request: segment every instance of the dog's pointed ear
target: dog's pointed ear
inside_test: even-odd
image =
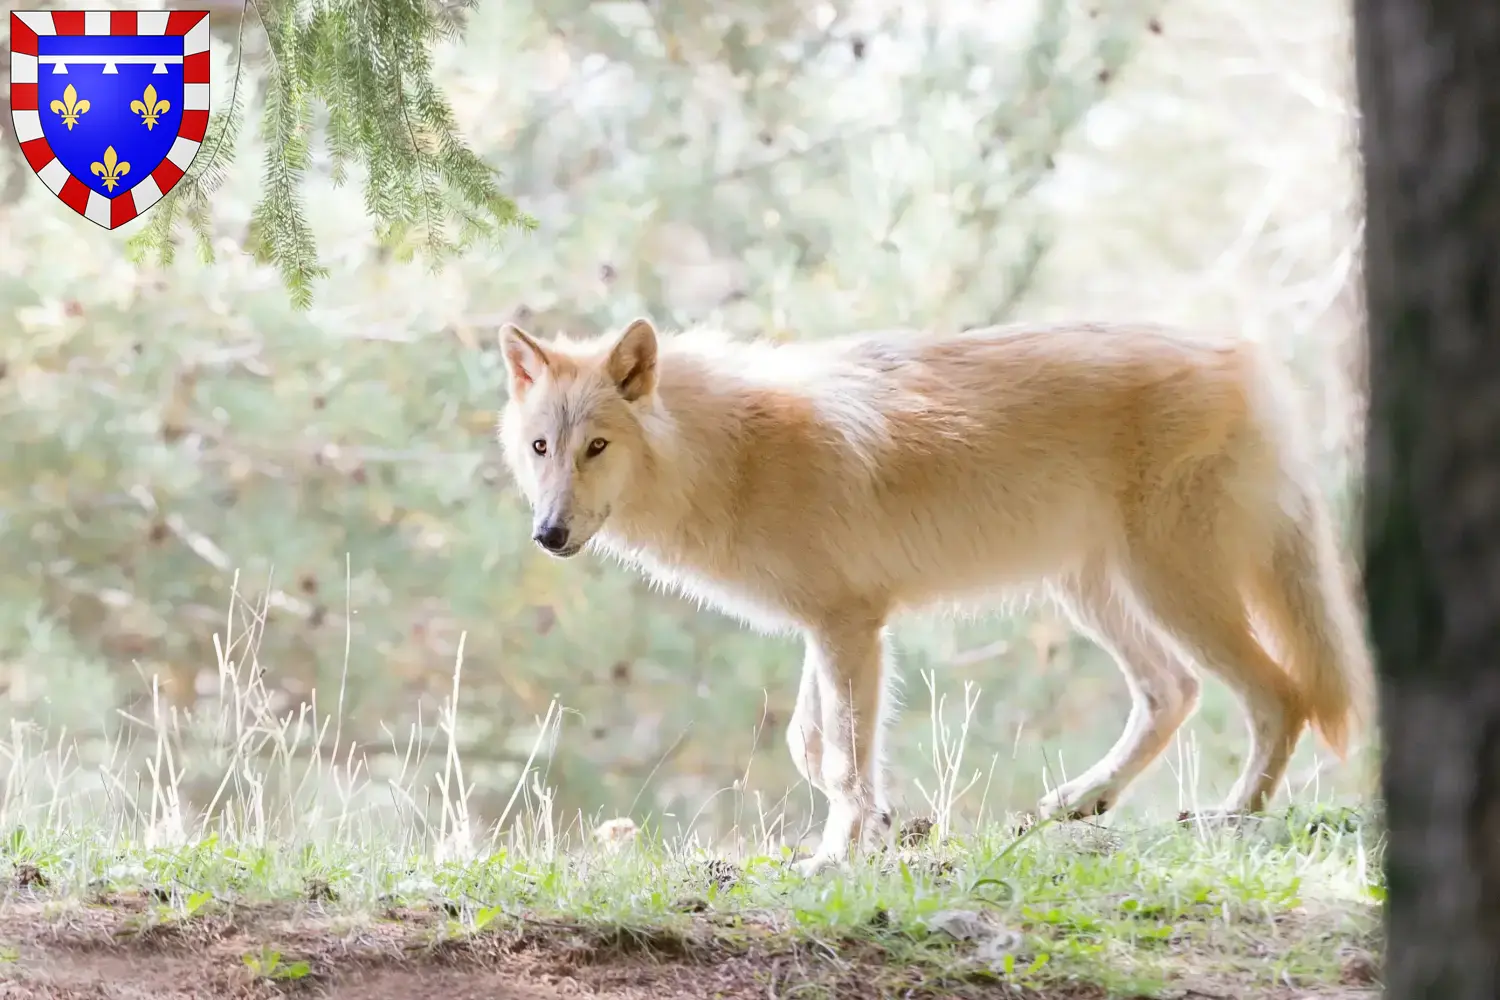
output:
[[[529,335],[513,324],[507,324],[500,332],[500,342],[509,378],[511,396],[520,398],[550,366],[550,360],[546,351]]]
[[[651,322],[642,318],[633,321],[613,346],[607,361],[607,370],[622,396],[628,401],[635,401],[651,394],[656,385],[658,345],[656,332]]]

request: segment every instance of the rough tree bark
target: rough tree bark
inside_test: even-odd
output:
[[[1396,1000],[1493,1000],[1500,992],[1500,5],[1488,0],[1362,0],[1356,4],[1356,48],[1367,205],[1365,277],[1369,319],[1371,399],[1367,457],[1366,582],[1373,640],[1378,654],[1384,746],[1383,784],[1388,822],[1387,995]]]

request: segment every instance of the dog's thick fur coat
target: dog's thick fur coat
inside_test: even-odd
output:
[[[886,624],[899,611],[987,602],[1020,588],[1045,588],[1124,671],[1133,702],[1124,732],[1105,758],[1043,799],[1043,814],[1084,815],[1105,811],[1161,752],[1196,706],[1199,666],[1222,677],[1246,706],[1251,746],[1225,809],[1259,811],[1276,790],[1303,729],[1309,722],[1341,756],[1369,702],[1370,670],[1358,605],[1341,568],[1334,529],[1299,443],[1295,409],[1281,372],[1250,343],[1193,338],[1161,328],[1089,325],[1009,326],[941,336],[892,331],[788,345],[738,342],[703,331],[664,337],[638,319],[622,335],[545,345],[511,326],[501,335],[511,386],[500,429],[506,460],[535,514],[535,539],[555,555],[573,556],[587,544],[762,628],[798,630],[807,641],[802,680],[788,739],[799,769],[831,802],[813,871],[890,828],[880,747],[888,669]]]

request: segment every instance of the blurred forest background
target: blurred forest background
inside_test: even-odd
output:
[[[809,810],[782,743],[801,657],[794,642],[761,638],[596,560],[549,561],[529,543],[529,516],[500,466],[492,428],[505,391],[495,332],[510,319],[541,335],[600,330],[644,313],[666,327],[715,322],[741,334],[815,338],[875,325],[965,326],[1020,319],[1143,319],[1230,330],[1268,343],[1299,372],[1328,490],[1348,516],[1361,420],[1358,227],[1348,5],[1332,0],[960,0],[911,5],[900,0],[483,0],[469,18],[467,42],[440,50],[441,77],[469,138],[540,227],[434,272],[375,249],[357,183],[338,187],[321,167],[310,181],[310,213],[330,275],[307,313],[294,311],[275,272],[240,252],[264,163],[251,127],[213,209],[219,262],[200,265],[189,245],[168,270],[130,264],[123,233],[106,234],[57,203],[26,168],[0,114],[0,534],[0,683],[11,796],[30,747],[53,747],[77,799],[110,792],[102,772],[149,774],[167,731],[189,808],[205,808],[223,779],[224,741],[276,730],[291,754],[364,755],[367,808],[385,809],[387,784],[442,771],[441,709],[465,632],[456,740],[479,819],[499,817],[532,752],[560,817],[625,814],[713,832],[781,808],[796,822]],[[898,802],[920,811],[945,765],[934,744],[959,736],[966,687],[974,700],[958,787],[980,773],[958,812],[1029,808],[1047,777],[1084,769],[1116,739],[1128,705],[1119,672],[1049,610],[977,620],[913,620],[898,630],[905,711],[892,736]],[[1175,814],[1187,794],[1212,802],[1228,788],[1246,737],[1236,709],[1216,682],[1180,744],[1131,801],[1135,809]],[[214,105],[223,104],[242,56],[252,122],[265,36],[233,6],[214,6]],[[1365,767],[1331,769],[1308,738],[1289,780],[1295,795],[1329,797],[1363,788]],[[242,642],[222,662],[214,636],[244,629],[261,601],[269,611],[252,660]],[[336,727],[298,729],[315,705]],[[934,740],[933,692],[951,732]],[[405,750],[413,736],[434,750],[415,764]]]

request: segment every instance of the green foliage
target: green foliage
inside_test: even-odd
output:
[[[507,228],[535,226],[498,187],[499,173],[471,150],[459,133],[451,107],[434,78],[433,45],[461,37],[463,16],[478,0],[433,3],[428,0],[273,0],[251,5],[260,16],[269,43],[261,80],[264,188],[251,220],[246,244],[258,260],[275,264],[297,306],[310,305],[314,281],[326,276],[306,214],[303,182],[312,162],[312,141],[317,131],[325,132],[330,156],[327,169],[334,183],[344,183],[352,162],[364,169],[365,210],[375,222],[378,241],[406,260],[419,251],[434,268],[482,238],[496,238]],[[234,156],[252,81],[246,78],[244,32],[249,18],[242,18],[230,96],[214,117],[197,158],[185,177],[161,202],[131,244],[137,260],[151,254],[168,266],[175,257],[174,229],[184,218],[196,235],[205,262],[215,258],[210,232],[211,198],[224,182],[227,163]]]

